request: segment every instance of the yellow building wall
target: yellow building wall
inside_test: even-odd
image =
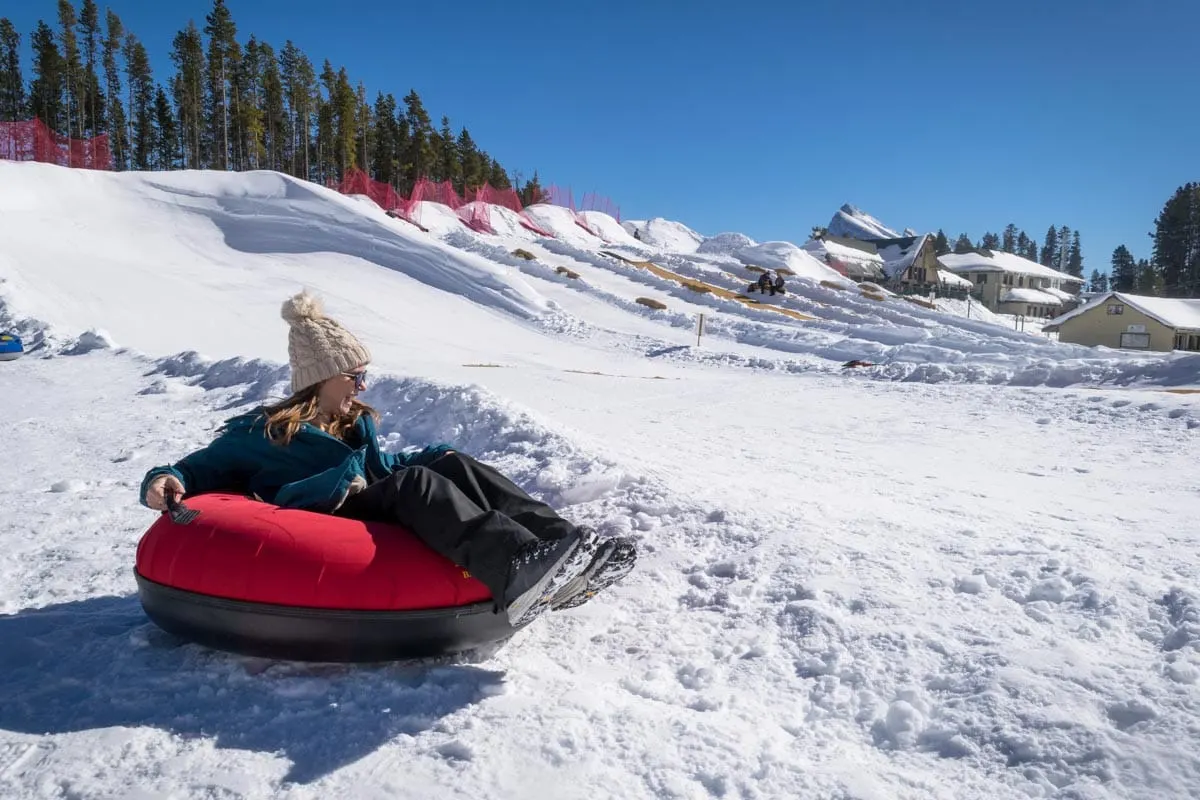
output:
[[[1095,346],[1100,345],[1115,348],[1121,347],[1121,333],[1126,332],[1129,325],[1144,325],[1146,333],[1150,334],[1150,350],[1159,351],[1173,350],[1175,330],[1167,327],[1124,303],[1122,314],[1108,314],[1108,305],[1122,305],[1114,299],[1062,323],[1059,330],[1059,338],[1061,342]]]

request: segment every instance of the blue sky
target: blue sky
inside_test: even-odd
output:
[[[1086,270],[1107,269],[1114,246],[1125,242],[1137,257],[1148,256],[1154,217],[1177,186],[1200,177],[1193,133],[1200,122],[1191,52],[1200,22],[1200,4],[1185,0],[1139,4],[1116,0],[987,3],[954,1],[825,3],[612,0],[601,3],[459,1],[446,3],[228,0],[242,42],[252,33],[279,48],[290,37],[319,65],[325,57],[375,92],[418,90],[435,121],[445,113],[506,166],[553,183],[610,196],[626,218],[668,217],[708,234],[735,229],[760,240],[805,241],[813,224],[826,224],[841,203],[852,202],[891,226],[969,234],[974,240],[1012,221],[1041,241],[1050,224],[1081,230]],[[149,48],[158,80],[170,75],[169,41],[192,17],[202,27],[212,0],[112,0],[110,6]],[[55,0],[26,0],[3,11],[22,32],[24,48],[38,18],[55,21]]]

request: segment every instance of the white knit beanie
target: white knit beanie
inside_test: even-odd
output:
[[[306,290],[284,301],[281,314],[290,326],[288,345],[292,392],[296,393],[330,378],[370,362],[370,353],[353,335],[334,320],[324,315],[321,301]]]

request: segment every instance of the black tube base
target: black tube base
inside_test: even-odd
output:
[[[504,614],[495,612],[492,601],[465,606],[405,611],[366,611],[285,606],[226,599],[173,588],[145,578],[135,570],[140,602],[150,621],[176,636],[211,648],[251,656],[300,661],[337,662],[373,662],[423,658],[465,651],[503,640],[516,632]]]

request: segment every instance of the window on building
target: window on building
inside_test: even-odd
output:
[[[1123,332],[1120,336],[1120,347],[1126,349],[1149,349],[1150,345],[1150,333],[1141,333]]]
[[[1124,308],[1124,304],[1111,304],[1107,306],[1107,315],[1119,315],[1123,314]]]
[[[1174,349],[1179,350],[1196,351],[1200,351],[1200,335],[1196,334],[1178,333],[1175,338]]]
[[[1019,276],[1017,282],[1018,287],[1024,287],[1024,276]]]

